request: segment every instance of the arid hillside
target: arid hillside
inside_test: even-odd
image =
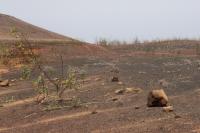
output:
[[[8,15],[0,14],[0,39],[7,40],[14,39],[14,38],[11,33],[14,30],[16,30],[25,34],[27,34],[30,39],[45,40],[61,40],[70,41],[74,40],[72,38],[61,35],[58,34],[41,28],[30,24],[23,21],[14,17]]]
[[[0,118],[0,133],[105,133],[200,133],[200,110],[199,106],[200,100],[200,40],[170,40],[146,42],[136,42],[130,44],[111,42],[104,40],[96,44],[89,44],[68,38],[31,25],[15,18],[4,15],[0,15]],[[13,26],[30,37],[29,40],[22,38],[15,40],[10,34]],[[12,43],[3,43],[7,38]]]

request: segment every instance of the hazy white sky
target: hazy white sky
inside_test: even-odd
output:
[[[200,38],[200,0],[0,0],[0,12],[14,16],[41,27],[69,36],[88,41],[94,41],[95,39],[100,37],[113,39],[128,40],[133,40],[136,36],[140,39],[161,39],[179,37]]]

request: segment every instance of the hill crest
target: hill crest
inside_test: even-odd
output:
[[[64,36],[57,33],[53,32],[47,30],[34,25],[28,23],[24,21],[9,15],[1,14],[0,15],[0,40],[7,40],[14,39],[14,38],[11,33],[12,29],[14,28],[18,31],[28,35],[29,39],[36,40],[60,40],[71,41],[75,41],[75,40],[69,37]]]

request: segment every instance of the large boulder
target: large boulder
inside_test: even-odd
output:
[[[168,98],[166,94],[163,89],[158,89],[160,90],[153,90],[149,93],[148,98],[147,106],[150,107],[165,107],[167,106],[169,101],[168,102]]]

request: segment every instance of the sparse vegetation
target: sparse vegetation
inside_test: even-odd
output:
[[[15,96],[6,96],[1,98],[0,99],[0,104],[4,104],[11,103],[15,101]]]
[[[25,23],[12,17],[6,17],[0,14],[0,101],[0,132],[12,132],[21,133],[34,132],[41,133],[48,132],[63,133],[67,132],[72,133],[92,132],[96,133],[101,132],[120,132],[124,133],[129,132],[200,132],[199,106],[200,100],[200,41],[196,40],[182,39],[176,38],[172,40],[164,40],[142,41],[136,38],[131,42],[107,39],[102,38],[97,41],[95,45],[84,43],[50,32],[41,29]]]
[[[84,77],[83,74],[79,74],[79,69],[77,68],[69,67],[67,72],[64,63],[63,58],[61,54],[62,53],[60,53],[56,55],[59,59],[60,66],[61,68],[61,72],[59,73],[51,69],[48,69],[51,67],[44,67],[46,66],[42,61],[41,63],[40,57],[39,55],[35,53],[34,48],[27,38],[23,33],[22,33],[17,32],[13,33],[18,39],[14,45],[7,51],[4,53],[13,53],[7,57],[13,58],[19,57],[21,62],[19,63],[25,63],[28,65],[24,65],[21,69],[21,78],[26,80],[30,78],[32,70],[32,68],[39,70],[39,75],[35,81],[36,88],[36,92],[40,95],[44,95],[45,99],[47,99],[48,98],[50,94],[50,90],[54,92],[51,93],[53,96],[55,91],[56,93],[57,99],[61,99],[65,98],[63,96],[64,92],[68,89],[76,89],[81,86],[79,85],[83,82],[77,81],[79,80],[78,78],[82,79]],[[53,87],[50,85],[53,85],[55,89],[54,90],[50,89]],[[57,76],[55,81],[55,79],[55,75],[59,75]]]
[[[25,80],[30,78],[31,74],[31,68],[29,66],[25,65],[21,67],[21,78]]]

